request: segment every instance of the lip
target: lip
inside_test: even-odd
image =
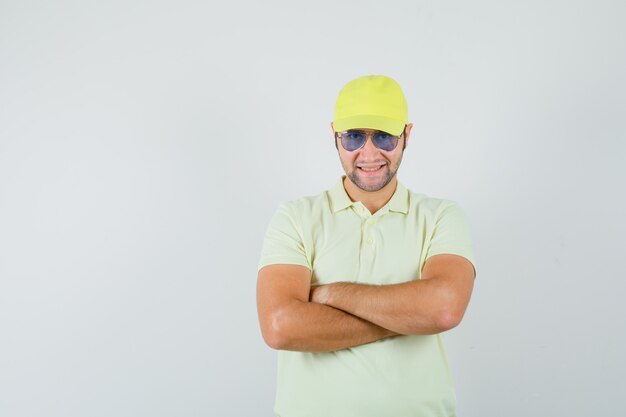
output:
[[[386,163],[382,164],[361,164],[357,165],[357,168],[362,175],[367,176],[373,176],[380,175],[384,170],[387,165]],[[379,168],[373,171],[367,171],[363,169],[371,169],[376,167],[380,167]]]

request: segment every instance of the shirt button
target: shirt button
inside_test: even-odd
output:
[[[373,238],[369,238],[367,241],[368,244],[372,245],[374,243],[374,239]]]

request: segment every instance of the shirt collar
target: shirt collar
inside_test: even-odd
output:
[[[328,192],[331,208],[332,212],[335,213],[348,207],[354,204],[350,199],[343,185],[344,175],[339,180]]]
[[[355,204],[356,203],[351,201],[343,185],[344,176],[342,176],[338,182],[328,191],[329,198],[332,212],[335,213]],[[386,205],[390,211],[399,212],[406,214],[408,213],[409,205],[409,192],[398,180],[396,189],[393,195]]]
[[[409,208],[409,193],[407,189],[398,181],[397,182],[396,189],[392,197],[387,204],[390,211],[400,212],[404,214],[408,214]]]

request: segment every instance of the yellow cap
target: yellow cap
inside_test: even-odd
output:
[[[335,104],[333,126],[335,131],[339,132],[357,128],[365,128],[381,130],[394,135],[400,135],[408,121],[408,108],[406,100],[401,88],[397,82],[389,77],[381,75],[370,75],[357,78],[349,82],[341,89]]]

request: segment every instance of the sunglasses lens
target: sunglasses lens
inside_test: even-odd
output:
[[[394,150],[397,145],[398,141],[398,136],[394,136],[389,134],[385,132],[379,131],[373,137],[373,142],[376,147],[385,151],[390,151]]]
[[[346,131],[341,134],[341,141],[344,149],[351,152],[363,147],[367,139],[367,134],[364,132],[355,130],[353,131]],[[381,131],[376,131],[373,135],[372,139],[374,146],[384,151],[391,151],[396,148],[399,138],[398,136],[394,136],[388,133]]]
[[[362,147],[366,141],[367,137],[363,132],[353,131],[342,132],[341,139],[342,145],[344,149],[351,152]]]

